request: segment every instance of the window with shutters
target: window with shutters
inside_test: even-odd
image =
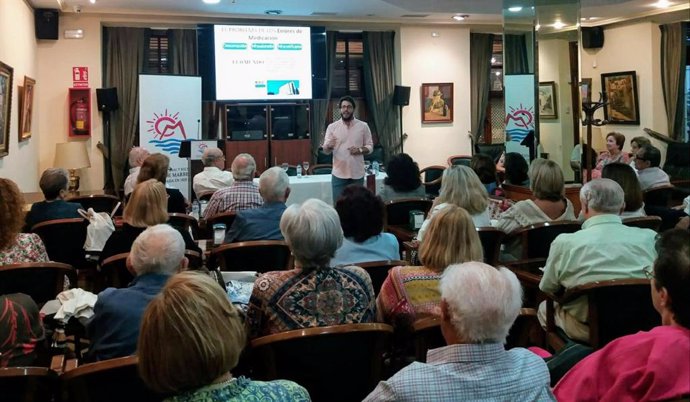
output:
[[[169,72],[168,66],[169,54],[169,42],[167,34],[168,34],[167,30],[151,30],[148,45],[148,53],[146,68],[146,73],[155,74],[165,74]]]
[[[334,76],[332,80],[332,87],[331,98],[337,99],[345,95],[349,95],[358,98],[364,96],[363,81],[363,42],[361,33],[338,33],[336,40],[336,64],[334,70]]]

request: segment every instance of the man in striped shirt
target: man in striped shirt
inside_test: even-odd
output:
[[[427,363],[414,362],[386,381],[382,381],[364,401],[556,401],[550,389],[550,376],[545,362],[535,354],[523,348],[504,349],[504,343],[509,330],[519,313],[522,301],[521,285],[515,275],[506,268],[497,269],[481,262],[468,262],[447,267],[440,282],[441,297],[441,330],[448,346],[430,350],[427,355]]]
[[[256,167],[255,159],[250,155],[245,153],[241,153],[235,157],[231,166],[231,170],[234,180],[231,186],[217,191],[212,196],[204,213],[204,218],[208,219],[218,214],[226,212],[257,208],[263,205],[263,200],[259,192],[258,186],[253,183]]]

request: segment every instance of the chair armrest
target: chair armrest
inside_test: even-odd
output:
[[[50,369],[54,371],[59,374],[63,373],[65,362],[66,360],[65,355],[56,355],[52,357],[50,365]]]

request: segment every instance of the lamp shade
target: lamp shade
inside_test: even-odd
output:
[[[70,142],[66,143],[60,143],[56,144],[56,150],[54,166],[67,169],[78,169],[88,167],[90,167],[90,162],[85,143],[81,142]]]

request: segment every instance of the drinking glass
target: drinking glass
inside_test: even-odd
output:
[[[302,163],[303,171],[303,175],[307,175],[308,174],[308,170],[310,165],[309,161],[303,161]]]

